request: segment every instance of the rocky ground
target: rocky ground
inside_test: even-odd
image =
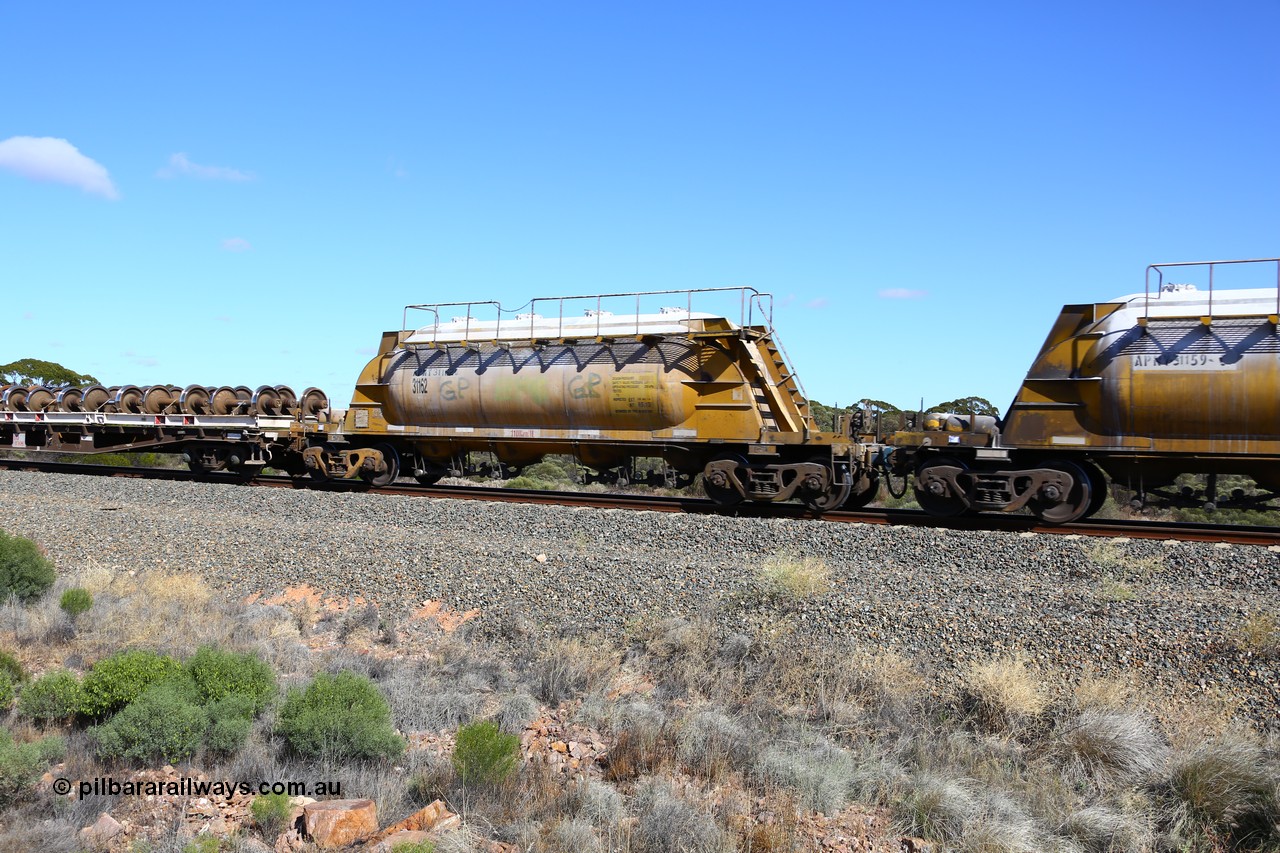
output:
[[[305,583],[328,594],[357,595],[385,605],[435,601],[458,613],[470,612],[487,633],[550,634],[619,636],[641,615],[710,615],[724,632],[755,629],[778,618],[779,606],[757,578],[757,567],[777,552],[820,557],[831,572],[831,590],[785,602],[785,618],[800,637],[823,649],[894,650],[932,672],[945,674],[964,662],[993,654],[1019,652],[1066,683],[1088,674],[1132,677],[1159,703],[1212,699],[1235,707],[1266,727],[1280,718],[1280,660],[1251,643],[1248,626],[1280,612],[1280,553],[1275,549],[1147,541],[1113,542],[1046,536],[568,508],[26,473],[0,472],[0,529],[40,541],[64,572],[83,567],[194,572],[229,595],[271,594]]]

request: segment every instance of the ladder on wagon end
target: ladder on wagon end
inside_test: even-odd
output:
[[[785,350],[771,329],[760,337],[743,341],[746,350],[759,379],[752,383],[757,402],[765,416],[764,425],[767,430],[803,433],[807,439],[809,431],[816,430],[808,400],[798,376],[791,367]]]

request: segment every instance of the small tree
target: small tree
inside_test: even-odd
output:
[[[65,754],[65,743],[61,737],[51,736],[28,743],[16,743],[8,729],[0,728],[0,807],[6,806],[28,794],[39,775],[52,761],[58,760]]]
[[[74,621],[77,617],[91,608],[93,604],[93,597],[85,588],[75,587],[65,590],[59,601],[60,608]]]
[[[97,740],[99,756],[110,758],[124,758],[139,761],[146,761],[158,758],[171,763],[190,757],[202,743],[209,721],[206,711],[193,703],[177,683],[172,681],[153,685],[105,724],[91,728],[89,733]]]
[[[53,584],[56,575],[53,564],[41,552],[38,546],[31,540],[0,531],[0,599],[16,597],[27,603],[42,594]]]
[[[930,407],[926,411],[962,414],[988,415],[998,417],[1000,413],[998,408],[986,399],[978,396],[968,396],[953,400],[942,402]]]
[[[270,665],[251,653],[240,654],[219,649],[210,645],[200,648],[186,664],[186,668],[198,688],[202,701],[213,702],[232,696],[244,697],[251,705],[250,718],[261,712],[276,695],[275,677]]]
[[[89,374],[79,374],[57,363],[37,359],[25,358],[0,366],[0,376],[8,383],[23,385],[42,385],[54,387],[77,385],[91,385],[98,384],[98,380]]]
[[[284,793],[274,794],[258,795],[252,802],[250,809],[254,819],[266,839],[273,840],[283,832],[288,822],[288,818],[292,810],[291,798]]]
[[[183,671],[180,663],[170,657],[143,650],[137,650],[118,653],[96,663],[85,677],[81,687],[81,713],[90,718],[100,719],[124,707],[140,696],[151,685],[175,677]]]
[[[76,714],[80,706],[80,682],[74,674],[66,670],[55,670],[45,674],[23,688],[18,701],[18,710],[20,714],[42,722],[49,722],[69,719]]]
[[[472,723],[459,729],[452,761],[459,778],[464,785],[495,785],[506,779],[516,767],[519,755],[519,736],[502,733],[497,724],[491,721],[481,721]]]
[[[320,674],[303,690],[291,688],[280,710],[278,728],[294,749],[303,755],[334,760],[393,757],[404,753],[405,742],[392,728],[388,703],[369,678],[344,670],[336,675]]]

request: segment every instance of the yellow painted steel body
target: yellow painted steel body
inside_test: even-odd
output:
[[[814,429],[807,402],[789,380],[790,373],[765,327],[740,328],[721,317],[683,317],[675,328],[667,317],[641,321],[640,334],[611,336],[511,337],[502,339],[440,340],[435,331],[386,332],[379,354],[362,371],[343,431],[354,440],[390,433],[400,445],[409,444],[427,462],[442,463],[461,451],[491,451],[508,464],[523,465],[549,453],[571,453],[596,468],[620,463],[634,456],[660,455],[681,471],[696,472],[727,446],[763,456],[803,454],[805,446],[824,458],[850,450],[846,438]]]
[[[492,425],[568,429],[660,430],[683,425],[694,413],[697,395],[689,385],[690,376],[678,370],[666,370],[660,360],[644,358],[657,350],[635,342],[625,345],[620,364],[613,362],[619,347],[594,344],[535,351],[530,348],[500,349],[489,347],[456,355],[439,349],[407,351],[389,364],[386,380],[386,412],[392,422],[425,426],[458,425]]]
[[[1206,291],[1163,292],[1149,300],[1141,294],[1106,303],[1065,306],[1006,417],[1001,441],[1007,447],[1061,452],[1088,451],[1115,476],[1143,472],[1158,480],[1194,471],[1246,473],[1261,481],[1280,483],[1280,339],[1274,321],[1275,290],[1220,291],[1214,294],[1211,309]]]

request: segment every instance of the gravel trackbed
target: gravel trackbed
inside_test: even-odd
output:
[[[394,608],[438,599],[454,610],[480,609],[481,620],[518,613],[539,629],[554,633],[620,635],[637,615],[713,613],[723,630],[748,630],[781,614],[822,648],[892,649],[937,672],[988,654],[1020,652],[1051,672],[1131,676],[1157,694],[1184,701],[1201,694],[1237,702],[1264,726],[1280,720],[1280,651],[1251,644],[1244,626],[1280,615],[1280,551],[1261,547],[1085,539],[1072,537],[589,509],[35,473],[0,472],[0,528],[39,541],[65,574],[87,564],[114,569],[194,572],[231,596],[276,592],[306,582],[330,595],[359,595]],[[832,590],[791,602],[764,593],[756,568],[776,553],[819,556],[830,569]]]

